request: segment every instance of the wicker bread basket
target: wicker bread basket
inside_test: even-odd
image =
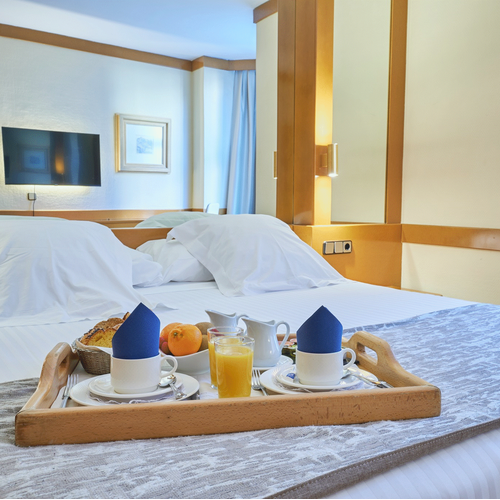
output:
[[[78,355],[81,363],[86,372],[95,375],[100,375],[110,373],[110,364],[111,358],[109,354],[95,347],[85,345],[80,342],[81,337],[74,341],[72,346]]]

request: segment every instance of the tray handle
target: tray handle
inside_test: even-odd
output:
[[[358,331],[348,340],[344,338],[341,340],[343,345],[352,349],[356,352],[356,357],[360,367],[376,375],[380,380],[384,380],[394,386],[400,387],[430,385],[428,382],[406,371],[399,363],[396,359],[392,351],[388,342],[374,335],[364,331]],[[372,349],[376,354],[376,358],[366,352],[366,348]]]
[[[79,359],[77,354],[72,350],[70,345],[66,343],[58,343],[49,353],[44,361],[37,389],[25,405],[21,411],[31,409],[50,408],[57,396],[60,390],[66,383],[68,375],[75,369]]]

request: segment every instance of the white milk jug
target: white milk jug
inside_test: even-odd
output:
[[[211,310],[206,310],[206,312],[210,318],[210,322],[215,326],[213,327],[220,326],[233,327],[237,326],[238,322],[240,318],[246,318],[246,315],[237,315],[236,313],[230,314],[226,314]]]
[[[290,329],[289,324],[283,321],[277,322],[273,321],[265,322],[258,321],[254,319],[242,318],[247,326],[247,335],[255,339],[253,367],[272,367],[276,365],[280,358],[283,346],[287,340],[290,333]],[[286,326],[286,333],[280,344],[277,338],[278,328],[281,324]]]

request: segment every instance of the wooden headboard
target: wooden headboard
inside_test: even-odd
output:
[[[172,228],[112,228],[111,230],[120,241],[125,245],[131,248],[135,249],[146,241],[158,239],[164,239]]]

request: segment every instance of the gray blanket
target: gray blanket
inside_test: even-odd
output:
[[[480,433],[500,426],[500,306],[480,304],[428,314],[396,323],[377,325],[361,325],[344,333],[347,338],[358,330],[366,330],[388,341],[396,357],[405,369],[439,387],[442,392],[442,415],[434,418],[391,422],[387,421],[342,426],[304,427],[207,436],[198,436],[122,442],[18,448],[14,444],[14,416],[35,390],[36,379],[0,384],[0,498],[205,498],[320,497],[381,471]]]

